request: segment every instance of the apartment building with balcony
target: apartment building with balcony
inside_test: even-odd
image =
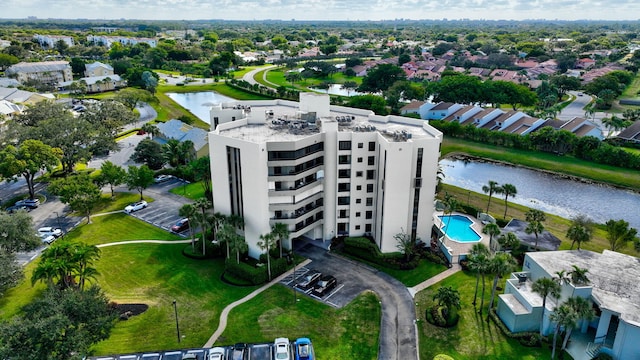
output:
[[[23,62],[10,66],[5,72],[7,76],[16,78],[19,82],[23,83],[30,80],[33,80],[48,84],[57,85],[63,82],[71,81],[73,80],[71,67],[68,61],[49,61],[47,62]]]
[[[257,245],[260,235],[268,233],[274,223],[285,223],[291,234],[284,246],[291,249],[292,239],[305,237],[328,246],[332,237],[370,235],[384,253],[398,250],[393,236],[403,231],[428,243],[431,232],[437,169],[442,134],[423,120],[394,116],[377,116],[372,111],[330,105],[328,94],[302,93],[299,102],[280,100],[242,101],[214,106],[211,111],[212,130],[209,134],[213,195],[216,211],[226,214],[235,214],[244,217],[244,235],[249,247],[249,255],[256,258],[263,252]]]

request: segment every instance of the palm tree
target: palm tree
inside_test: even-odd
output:
[[[495,294],[498,282],[505,274],[515,271],[517,264],[515,258],[511,254],[507,253],[496,253],[491,259],[489,265],[489,273],[493,273],[494,278],[489,306],[489,313],[493,306],[494,302]]]
[[[347,91],[347,96],[350,96],[350,92],[354,90],[358,87],[358,84],[354,81],[345,81],[341,86],[341,88]]]
[[[76,269],[79,281],[80,290],[84,290],[86,280],[90,278],[95,279],[96,275],[99,275],[98,271],[91,265],[100,257],[100,249],[96,246],[83,243],[75,243],[72,250],[73,252],[71,261],[76,264]]]
[[[577,320],[576,325],[580,325],[583,320],[590,321],[595,317],[595,313],[593,309],[592,305],[590,301],[584,298],[580,297],[571,297],[564,303],[568,306],[577,314]],[[575,326],[569,328],[565,327],[565,336],[561,350],[565,350],[569,339],[573,330]]]
[[[458,291],[450,286],[443,286],[438,289],[436,293],[433,297],[433,300],[437,300],[439,306],[445,307],[447,311],[444,314],[445,319],[448,319],[451,309],[455,308],[459,309],[461,308],[460,301],[460,296]]]
[[[44,282],[47,286],[51,288],[55,285],[55,280],[58,274],[57,264],[54,263],[52,259],[41,259],[36,268],[32,273],[31,280],[32,286],[39,281]]]
[[[148,134],[149,135],[151,135],[151,138],[159,135],[159,130],[157,126],[153,124],[149,123],[146,123],[142,125],[141,130]]]
[[[281,259],[283,255],[282,253],[284,239],[289,239],[289,237],[290,233],[287,225],[282,223],[275,223],[271,228],[271,233],[273,234],[274,238],[276,238],[279,244],[280,256]]]
[[[293,87],[295,82],[300,81],[302,78],[301,74],[297,71],[290,71],[285,75],[285,79],[290,82],[292,87]]]
[[[194,143],[190,140],[185,140],[180,143],[178,148],[179,152],[180,165],[186,165],[192,161],[196,158],[195,147]]]
[[[572,269],[568,274],[572,284],[575,286],[587,285],[591,282],[587,276],[587,272],[588,274],[589,270],[585,268],[581,268],[576,265],[572,265]]]
[[[228,240],[231,250],[236,252],[237,261],[238,265],[240,261],[240,256],[239,256],[241,252],[247,251],[248,247],[247,242],[246,244],[245,238],[237,234],[234,228],[234,230]]]
[[[508,249],[512,250],[518,248],[520,245],[520,241],[517,236],[513,233],[512,232],[508,232],[504,234],[503,234],[497,239],[499,244],[500,248]]]
[[[568,273],[563,269],[564,270],[556,271],[555,273],[556,277],[553,279],[560,285],[562,285],[570,283],[570,278]]]
[[[550,319],[556,323],[553,340],[553,345],[551,358],[554,359],[555,355],[557,340],[557,336],[563,326],[566,330],[567,329],[575,327],[579,318],[579,316],[566,302],[554,310],[556,311],[550,315]]]
[[[180,163],[181,158],[183,150],[181,149],[181,145],[179,140],[174,139],[170,139],[162,146],[163,156],[166,162],[173,167],[177,167]]]
[[[503,184],[501,187],[501,192],[504,196],[505,209],[503,218],[506,219],[506,217],[508,206],[508,199],[509,197],[513,197],[517,194],[517,190],[515,186],[511,184]]]
[[[494,237],[500,235],[501,231],[498,225],[497,225],[493,223],[488,223],[490,224],[485,225],[482,231],[484,234],[488,234],[490,237],[490,247],[491,251],[495,252],[496,251],[496,247],[494,243]]]
[[[546,216],[541,210],[532,209],[525,213],[525,218],[528,223],[527,227],[525,228],[525,232],[528,234],[534,233],[535,237],[535,245],[534,245],[536,252],[538,249],[538,244],[539,234],[544,231],[544,225],[541,223],[546,220]]]
[[[190,225],[189,228],[190,237],[191,237],[192,252],[195,252],[195,239],[193,229],[193,223],[194,214],[195,216],[197,210],[193,204],[184,204],[179,210],[179,216],[188,219]]]
[[[445,206],[444,210],[444,214],[449,214],[449,215],[446,227],[444,228],[443,235],[443,239],[445,238],[446,234],[446,233],[449,229],[449,225],[451,220],[452,211],[453,212],[456,210],[458,206],[458,202],[456,198],[446,193],[444,202],[443,202]]]
[[[543,336],[544,324],[544,319],[546,308],[546,300],[549,295],[554,298],[558,298],[560,296],[561,288],[560,284],[555,280],[550,278],[543,277],[536,280],[532,285],[532,291],[537,293],[543,298],[542,305],[542,314],[540,322],[540,335]]]
[[[590,241],[593,235],[593,224],[585,215],[579,215],[573,218],[572,223],[568,229],[566,235],[566,237],[572,241],[570,249],[573,249],[573,245],[577,243],[577,249],[580,250],[581,244]]]
[[[268,268],[268,278],[270,282],[271,280],[270,255],[269,250],[273,247],[274,237],[272,233],[267,233],[269,234],[264,234],[260,235],[260,239],[263,241],[259,241],[257,244],[261,249],[266,251],[266,255]]]
[[[490,252],[488,248],[484,244],[480,243],[475,243],[472,247],[468,256],[468,261],[470,269],[476,273],[476,283],[473,302],[474,306],[476,303],[479,281],[481,276],[486,270],[488,264],[488,260]]]
[[[628,242],[636,240],[637,230],[633,228],[629,228],[629,223],[623,220],[618,220],[618,221],[611,219],[605,223],[607,232],[607,239],[609,242],[612,251],[616,251],[625,246]]]
[[[489,210],[492,196],[495,192],[496,194],[500,193],[501,189],[497,182],[492,180],[488,181],[488,185],[483,185],[482,189],[484,193],[488,193],[489,198],[488,200],[487,211],[486,211],[488,214]]]
[[[206,239],[207,225],[209,218],[207,215],[207,209],[210,209],[212,207],[212,203],[208,199],[204,198],[200,198],[195,201],[193,205],[197,212],[199,211],[198,215],[196,216],[194,211],[194,218],[201,227],[202,231],[202,254],[206,256]]]

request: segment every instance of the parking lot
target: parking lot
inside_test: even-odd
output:
[[[170,189],[182,186],[186,183],[176,178],[157,184],[151,186],[143,192],[144,195],[152,197],[154,201],[149,203],[147,208],[130,213],[131,215],[141,220],[161,228],[169,231],[174,224],[182,218],[179,214],[179,209],[185,204],[191,203],[191,200],[178,195],[173,194],[169,192]],[[187,229],[180,234],[185,236],[189,233]]]

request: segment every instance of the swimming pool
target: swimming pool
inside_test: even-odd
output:
[[[460,242],[476,242],[481,240],[481,236],[470,226],[473,224],[472,220],[465,216],[461,215],[446,215],[442,216],[438,216],[442,221],[441,230],[452,240]]]

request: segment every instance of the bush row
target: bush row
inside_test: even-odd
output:
[[[344,246],[343,251],[348,254],[352,255],[373,263],[394,269],[400,269],[404,270],[413,269],[417,267],[421,258],[415,255],[410,261],[406,261],[404,256],[400,253],[396,252],[390,253],[382,253],[377,246],[370,239],[362,237],[353,238],[348,237],[344,239]]]
[[[225,272],[228,273],[234,277],[247,281],[254,285],[262,284],[268,282],[268,269],[266,264],[263,266],[255,267],[243,262],[237,263],[235,258],[233,257],[225,261]],[[270,259],[272,279],[287,271],[287,262],[285,258],[279,259]]]

